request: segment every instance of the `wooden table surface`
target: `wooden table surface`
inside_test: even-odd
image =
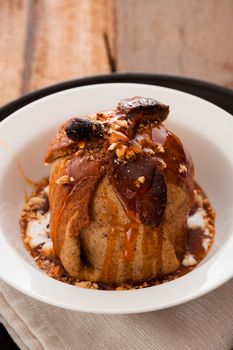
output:
[[[0,0],[0,106],[21,95],[39,88],[62,81],[90,75],[108,73],[114,71],[136,71],[172,74],[198,78],[217,83],[229,87],[233,87],[233,0],[178,0],[23,0]]]
[[[21,0],[0,0],[0,106],[28,92],[62,81],[81,77],[118,71],[123,72],[130,71],[172,74],[202,79],[233,88],[233,0],[178,0]],[[0,329],[0,342],[7,350],[7,336]],[[9,343],[9,350],[13,346]]]

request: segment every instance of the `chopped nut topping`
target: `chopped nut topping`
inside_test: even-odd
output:
[[[56,184],[59,185],[68,184],[70,181],[70,177],[69,179],[68,175],[65,175],[56,180]]]
[[[143,151],[148,154],[152,154],[151,155],[155,154],[155,153],[152,149],[148,148],[143,148]]]
[[[109,142],[110,144],[114,143],[123,142],[121,141],[125,142],[128,142],[129,140],[127,136],[123,133],[119,131],[114,130],[114,131],[111,132],[111,137],[110,135]]]
[[[123,158],[127,149],[127,146],[123,145],[119,148],[117,149],[116,150],[116,154],[118,158]]]
[[[45,199],[42,197],[31,197],[28,203],[30,207],[38,207],[42,206],[45,202]]]
[[[117,143],[113,143],[108,147],[108,151],[109,149],[110,151],[115,149],[117,145]]]
[[[150,285],[146,282],[144,282],[143,285],[143,287],[148,287]]]
[[[163,169],[167,168],[167,164],[161,159],[159,159],[160,161],[160,165],[162,169]]]
[[[130,149],[132,149],[134,153],[141,153],[142,151],[142,147],[139,143],[132,141],[131,140]]]
[[[114,130],[119,130],[121,127],[119,125],[115,124],[112,126]]]
[[[203,200],[200,194],[198,194],[198,193],[194,188],[194,198],[196,203],[197,203],[199,207],[202,207],[203,205]]]
[[[135,156],[135,152],[131,149],[128,149],[126,153],[126,159],[129,159]]]
[[[139,180],[137,181],[143,184],[145,181],[145,176],[141,176],[140,177],[139,176],[137,180]]]
[[[182,173],[187,173],[187,168],[184,164],[180,164],[179,167],[179,171],[180,175]]]
[[[73,176],[70,177],[70,182],[74,182],[75,180]]]
[[[128,126],[128,122],[125,120],[121,120],[119,119],[114,122],[118,125],[118,126],[127,128]]]
[[[157,148],[159,152],[164,153],[165,151],[163,146],[162,145],[158,145]]]
[[[133,183],[137,186],[136,187],[140,188],[138,187],[142,187],[141,186],[145,181],[145,176],[142,176],[138,177],[136,181]]]
[[[76,282],[75,286],[77,286],[83,288],[91,288],[92,286],[92,282],[88,281],[82,281],[80,282]]]

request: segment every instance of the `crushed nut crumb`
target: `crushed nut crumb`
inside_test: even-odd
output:
[[[167,164],[161,159],[159,159],[160,161],[160,165],[162,169],[163,169],[167,168]]]
[[[92,282],[88,281],[80,281],[82,282],[77,282],[76,281],[75,286],[83,288],[89,288],[89,290],[92,286]]]
[[[94,289],[99,289],[98,283],[94,282],[93,285]]]
[[[127,146],[123,145],[119,148],[117,149],[116,150],[116,154],[118,158],[123,158],[127,149]]]
[[[148,148],[143,148],[143,151],[148,154],[152,154],[151,155],[155,154],[155,153],[152,149]]]
[[[165,151],[163,146],[162,145],[158,145],[157,148],[160,153],[164,153]]]
[[[41,197],[31,197],[28,203],[30,207],[38,208],[42,206],[45,202],[45,198]]]
[[[111,134],[114,132],[114,129],[110,127],[108,130],[108,133]]]
[[[126,154],[126,158],[127,160],[135,156],[135,154],[133,150],[132,149],[128,149],[130,150],[127,150]]]
[[[64,175],[62,176],[56,180],[56,184],[59,185],[68,184],[70,181],[70,179],[68,175]]]
[[[194,189],[194,196],[195,202],[199,205],[197,206],[202,207],[203,205],[203,201],[202,196],[198,193],[196,189]]]
[[[122,291],[127,289],[121,286],[120,286],[116,288],[116,291]]]
[[[143,184],[145,181],[145,176],[139,176],[141,177],[137,177],[139,178],[137,179],[139,183]]]
[[[185,173],[187,173],[187,168],[184,164],[180,164],[179,167],[179,172],[180,174]]]
[[[117,145],[117,143],[112,143],[108,148],[109,151],[116,149]]]
[[[145,176],[141,176],[137,178],[135,182],[134,180],[134,184],[136,185],[136,187],[140,188],[138,187],[142,187],[141,186],[145,181]]]
[[[128,122],[125,120],[121,120],[119,119],[114,122],[118,125],[118,126],[127,128],[128,126]]]

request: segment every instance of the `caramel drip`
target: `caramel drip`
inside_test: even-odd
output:
[[[157,248],[157,271],[158,275],[160,274],[163,266],[162,252],[163,248],[163,242],[164,236],[163,227],[163,223],[160,223],[162,224],[158,227],[157,238],[157,243],[158,241]]]
[[[193,164],[191,158],[188,153],[184,148],[181,142],[178,137],[168,130],[162,125],[155,125],[145,130],[149,136],[150,140],[155,146],[158,145],[157,151],[155,148],[155,158],[158,162],[158,165],[162,161],[162,166],[165,165],[164,171],[166,180],[180,187],[184,190],[190,195],[193,193]],[[163,151],[161,151],[161,146],[162,148]]]
[[[115,259],[115,255],[118,253],[117,248],[117,243],[119,246],[119,240],[122,240],[123,236],[123,247],[122,252],[118,252],[123,255],[124,273],[125,276],[129,275],[127,271],[128,271],[132,268],[132,264],[134,260],[136,245],[139,232],[138,230],[139,224],[131,218],[129,212],[128,214],[130,222],[126,224],[121,223],[119,214],[118,209],[114,202],[110,198],[104,190],[103,195],[103,199],[106,206],[109,210],[110,215],[109,224],[110,229],[108,233],[107,246],[105,255],[104,259],[103,268],[101,275],[100,280],[104,281],[109,280],[110,270],[112,280],[117,274],[117,264],[113,260]]]
[[[195,229],[193,229],[187,228],[186,235],[185,249],[187,252],[191,252],[195,257],[197,261],[200,261],[205,257],[206,253],[203,248],[202,243],[204,236],[205,238],[203,230],[199,228]]]
[[[152,228],[148,226],[143,226],[143,231],[141,245],[142,259],[142,263],[143,271],[150,271],[150,272],[154,270],[152,265],[154,260],[155,262],[155,258],[157,253],[156,248],[156,244],[155,233],[154,233]],[[147,276],[148,279],[152,276]]]
[[[116,245],[117,242],[120,236],[120,229],[121,225],[119,221],[119,216],[118,209],[114,202],[110,199],[105,190],[104,192],[103,190],[102,194],[105,205],[109,210],[109,225],[110,229],[108,233],[107,244],[104,260],[102,272],[100,278],[101,281],[108,281],[109,273],[111,269],[111,275],[113,279],[117,274],[117,264],[115,263],[111,263],[113,262]]]
[[[23,180],[25,185],[36,186],[36,183],[32,180],[26,175],[24,170],[14,150],[7,144],[1,140],[0,139],[0,144],[3,148],[7,150],[7,151],[12,157],[15,161],[20,174]],[[24,185],[25,201],[29,200],[28,199],[28,195],[26,189],[26,188]]]
[[[141,249],[143,258],[143,263],[142,261],[144,271],[149,271],[154,273],[156,268],[156,274],[160,274],[163,264],[162,256],[163,242],[164,233],[163,232],[163,228],[162,223],[156,230],[156,231],[152,228],[148,226],[144,226],[143,228],[143,232],[141,245]],[[154,261],[156,261],[156,265],[152,266]],[[149,276],[146,278],[150,278],[153,276]]]
[[[63,190],[68,192],[64,194],[63,204],[60,209],[51,216],[51,231],[53,240],[54,248],[56,256],[60,256],[60,252],[63,245],[65,238],[65,233],[59,234],[59,226],[61,222],[62,215],[65,209],[69,199],[71,196],[73,192],[74,188],[72,189],[68,186]]]
[[[132,221],[130,227],[126,228],[124,239],[123,254],[124,261],[128,263],[133,261],[135,253],[136,246],[138,235],[138,223]]]

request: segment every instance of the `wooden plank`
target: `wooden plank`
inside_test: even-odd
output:
[[[201,1],[191,0],[155,0],[117,0],[116,5],[117,27],[117,67],[119,71],[139,71],[170,74],[175,74],[203,79],[218,83],[233,88],[233,0],[205,0]]]
[[[109,73],[113,68],[112,51],[114,47],[113,9],[112,0],[36,0],[0,0],[0,51],[1,55],[0,68],[0,105],[12,100],[20,95],[45,86],[66,80],[94,74]]]
[[[40,88],[44,86],[65,80],[72,79],[89,75],[107,73],[111,70],[108,48],[105,43],[110,44],[112,40],[111,36],[113,31],[112,27],[112,21],[109,22],[109,15],[112,11],[112,4],[111,0],[98,0],[94,1],[90,0],[77,0],[73,1],[61,0],[51,0],[49,1],[39,1],[35,3],[29,22],[29,29],[33,31],[31,43],[29,47],[29,65],[26,77],[24,80],[22,91],[23,93]]]
[[[24,51],[27,25],[28,7],[28,0],[11,0],[13,1],[0,0],[0,78],[0,105],[1,105],[19,96],[21,89],[21,77],[24,64]]]

